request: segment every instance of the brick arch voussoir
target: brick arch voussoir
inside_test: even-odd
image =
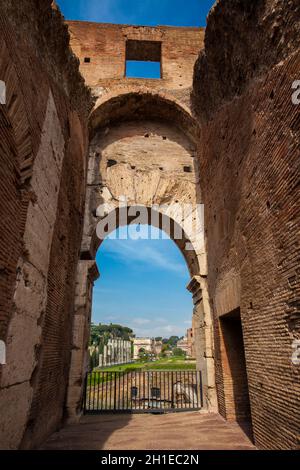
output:
[[[122,90],[118,89],[104,95],[96,102],[95,107],[90,116],[89,126],[90,134],[90,140],[94,137],[98,130],[123,121],[155,119],[171,123],[183,131],[190,140],[196,144],[199,140],[200,132],[200,128],[197,122],[194,118],[189,108],[171,95],[151,90],[144,87]]]

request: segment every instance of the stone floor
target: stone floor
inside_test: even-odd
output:
[[[240,427],[235,423],[228,423],[216,413],[185,412],[159,415],[147,414],[123,414],[88,416],[83,417],[79,424],[70,425],[51,436],[42,448],[49,450],[69,450],[164,450],[235,450],[256,449]]]

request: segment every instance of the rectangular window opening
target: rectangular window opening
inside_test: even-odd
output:
[[[190,166],[184,166],[183,168],[184,172],[188,173],[192,173],[192,167]]]
[[[224,399],[221,414],[225,415],[227,419],[232,419],[238,422],[250,439],[252,439],[252,423],[250,402],[248,380],[248,373],[246,363],[243,329],[240,311],[240,307],[220,317],[219,321],[220,347],[220,355],[223,379],[221,386]]]
[[[161,42],[155,41],[146,41],[126,40],[126,58],[125,77],[129,78],[160,79],[162,78],[161,56]]]

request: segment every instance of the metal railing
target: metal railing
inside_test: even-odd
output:
[[[197,410],[203,407],[202,379],[201,371],[182,370],[178,371],[137,371],[123,372],[95,371],[87,373],[85,384],[85,391],[83,401],[83,407],[84,413],[122,412],[153,412]]]

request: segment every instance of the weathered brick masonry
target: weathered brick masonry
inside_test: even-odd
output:
[[[68,21],[72,48],[80,60],[80,69],[96,101],[90,120],[90,144],[85,216],[80,267],[78,274],[78,293],[75,303],[75,325],[73,335],[74,350],[72,356],[67,406],[69,417],[75,418],[80,408],[82,392],[81,379],[86,369],[86,346],[89,334],[89,324],[91,313],[91,283],[90,268],[97,275],[95,256],[101,241],[96,235],[96,227],[101,217],[98,212],[99,205],[110,206],[111,216],[124,195],[131,209],[141,205],[149,208],[155,205],[167,205],[171,211],[168,215],[170,222],[182,227],[184,219],[175,205],[191,204],[195,215],[196,203],[201,203],[201,189],[198,183],[198,171],[196,155],[196,147],[200,141],[200,129],[191,112],[191,97],[194,64],[203,45],[204,28],[156,27],[104,24],[86,22]],[[195,318],[198,324],[197,332],[200,344],[198,361],[203,373],[205,406],[213,411],[216,407],[212,338],[212,324],[206,286],[207,265],[204,243],[200,244],[201,234],[191,234],[191,230],[185,236],[185,240],[175,240],[185,257],[192,279],[197,275],[195,299]],[[159,61],[161,65],[161,79],[130,78],[126,74],[126,60],[146,60]],[[193,250],[185,251],[185,243],[188,239],[193,245]],[[162,228],[161,217],[157,226]]]
[[[198,366],[203,372],[205,406],[209,411],[217,408],[224,417],[252,426],[256,445],[260,448],[299,449],[300,397],[299,366],[291,364],[292,342],[300,337],[299,327],[300,265],[299,237],[300,107],[292,104],[292,82],[300,79],[300,8],[298,0],[219,0],[210,14],[204,42],[204,30],[195,28],[141,27],[64,21],[50,0],[14,2],[10,0],[0,2],[0,79],[7,83],[7,104],[0,106],[0,337],[7,345],[7,364],[0,367],[0,448],[35,448],[62,423],[64,416],[77,419],[81,403],[91,311],[93,281],[99,275],[94,257],[101,241],[95,235],[99,203],[110,203],[115,211],[120,196],[127,195],[130,206],[205,202],[205,244],[185,254],[191,277],[188,288],[193,295],[195,343]],[[150,80],[125,77],[125,59],[161,60],[162,79]],[[198,232],[194,238],[185,233],[186,239],[176,242],[182,251],[187,239],[197,246]],[[182,222],[175,210],[169,216],[175,223]],[[69,49],[69,27],[72,48],[81,63]]]
[[[184,28],[160,26],[156,27],[105,24],[88,22],[68,21],[71,38],[72,49],[80,60],[80,69],[86,81],[93,90],[94,94],[98,97],[113,90],[118,90],[119,94],[123,90],[127,91],[131,88],[148,88],[159,91],[169,91],[173,97],[177,97],[189,107],[190,101],[190,94],[193,78],[193,68],[204,40],[204,28]],[[142,60],[161,59],[162,79],[142,79],[125,77],[126,60]],[[159,51],[156,55],[151,48],[144,46],[149,43],[160,44]],[[127,43],[134,44],[129,49]]]
[[[51,1],[28,1],[17,2],[2,1],[0,5],[0,77],[7,85],[7,104],[0,106],[0,156],[1,160],[0,211],[1,230],[0,235],[0,338],[7,342],[7,365],[0,368],[1,379],[0,396],[0,448],[32,447],[43,440],[61,421],[66,390],[71,347],[72,311],[76,267],[81,239],[86,171],[87,130],[86,124],[91,104],[91,98],[78,71],[78,62],[68,47],[68,34],[59,12],[51,7]]]
[[[241,401],[241,390],[245,383],[240,374],[241,355],[233,353],[237,336],[232,334],[228,313],[240,308],[255,444],[261,448],[298,448],[300,424],[300,391],[299,368],[291,363],[293,339],[299,339],[300,275],[299,227],[300,223],[299,199],[300,147],[300,107],[292,104],[292,83],[300,77],[300,7],[298,1],[261,1],[253,2],[220,0],[210,14],[205,39],[205,51],[200,56],[195,68],[194,87],[194,106],[202,125],[202,144],[199,156],[200,168],[200,181],[205,205],[208,260],[208,287],[214,314],[216,379],[220,412],[227,418],[241,419],[247,405]]]

